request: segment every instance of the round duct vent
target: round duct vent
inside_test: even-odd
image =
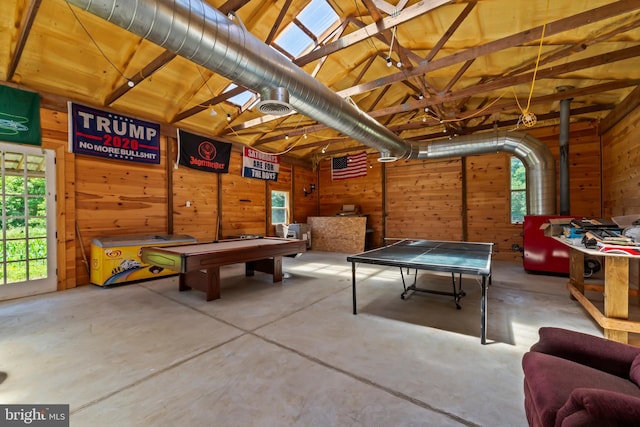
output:
[[[257,105],[257,109],[264,114],[279,115],[285,115],[294,111],[289,103],[288,91],[284,88],[275,88],[261,94],[261,100]]]
[[[377,160],[377,161],[382,163],[393,162],[398,160],[398,156],[393,156],[387,151],[380,151],[380,156]]]

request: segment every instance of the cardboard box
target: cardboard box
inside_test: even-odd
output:
[[[551,218],[545,223],[540,226],[540,229],[544,230],[544,235],[549,237],[565,235],[569,235],[570,233],[571,223],[574,218],[568,217],[566,218]]]

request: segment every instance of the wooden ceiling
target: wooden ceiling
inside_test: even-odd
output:
[[[363,110],[400,137],[413,143],[500,128],[520,130],[559,123],[560,100],[571,98],[571,121],[612,120],[611,114],[620,114],[617,105],[638,104],[640,77],[640,0],[488,0],[484,1],[404,0],[328,0],[342,21],[317,40],[318,47],[291,60],[316,79]],[[63,107],[66,99],[211,136],[215,136],[306,161],[369,148],[300,114],[267,117],[254,108],[244,109],[227,100],[244,88],[224,92],[230,84],[229,80],[61,0],[3,0],[3,12],[0,16],[0,81],[41,92],[44,105]],[[235,12],[238,23],[260,39],[271,43],[310,1],[306,0],[210,0],[206,1],[224,13]],[[391,51],[392,67],[386,64]]]

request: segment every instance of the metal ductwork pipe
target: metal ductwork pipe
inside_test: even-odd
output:
[[[223,14],[201,0],[68,0],[73,4],[118,26],[229,79],[237,84],[261,94],[267,93],[275,88],[285,88],[289,94],[290,103],[293,109],[368,146],[401,158],[406,156],[411,147],[406,142],[368,115],[349,103],[239,25],[235,24]]]
[[[244,29],[242,25],[236,25],[220,12],[201,0],[68,0],[68,2],[229,79],[237,84],[263,95],[277,93],[276,102],[283,102],[285,90],[289,97],[289,102],[294,110],[383,153],[383,159],[404,158],[424,159],[462,156],[502,151],[510,152],[522,159],[528,170],[528,182],[531,192],[529,212],[533,214],[555,214],[555,163],[547,147],[536,139],[527,135],[512,133],[489,137],[485,134],[430,144],[423,148],[415,148],[355,106],[342,98]]]
[[[555,159],[547,146],[536,138],[524,133],[500,131],[489,134],[488,133],[456,137],[450,140],[437,141],[418,146],[414,146],[409,158],[416,159],[439,159],[502,152],[510,153],[522,160],[527,170],[527,183],[529,191],[528,212],[533,215],[555,215],[556,196],[555,191]]]
[[[559,146],[559,167],[560,215],[570,215],[570,193],[569,170],[569,139],[570,117],[570,103],[573,98],[567,98],[560,101],[560,123]]]

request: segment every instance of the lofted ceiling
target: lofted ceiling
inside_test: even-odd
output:
[[[638,96],[640,81],[640,0],[487,0],[483,1],[405,0],[327,0],[339,19],[317,37],[297,18],[311,0],[205,0],[211,6],[230,16],[230,20],[282,52],[282,61],[291,61],[351,104],[357,106],[403,140],[416,143],[499,128],[507,130],[547,126],[559,123],[560,100],[570,99],[571,121],[595,121],[605,119],[616,106]],[[0,80],[42,93],[43,104],[64,108],[64,101],[70,100],[217,137],[309,162],[355,150],[373,149],[303,115],[295,112],[284,116],[266,115],[257,110],[253,93],[248,93],[243,106],[231,101],[245,88],[231,86],[228,79],[61,0],[3,0],[3,12],[0,16]],[[315,44],[294,57],[274,43],[289,24],[315,38]]]

